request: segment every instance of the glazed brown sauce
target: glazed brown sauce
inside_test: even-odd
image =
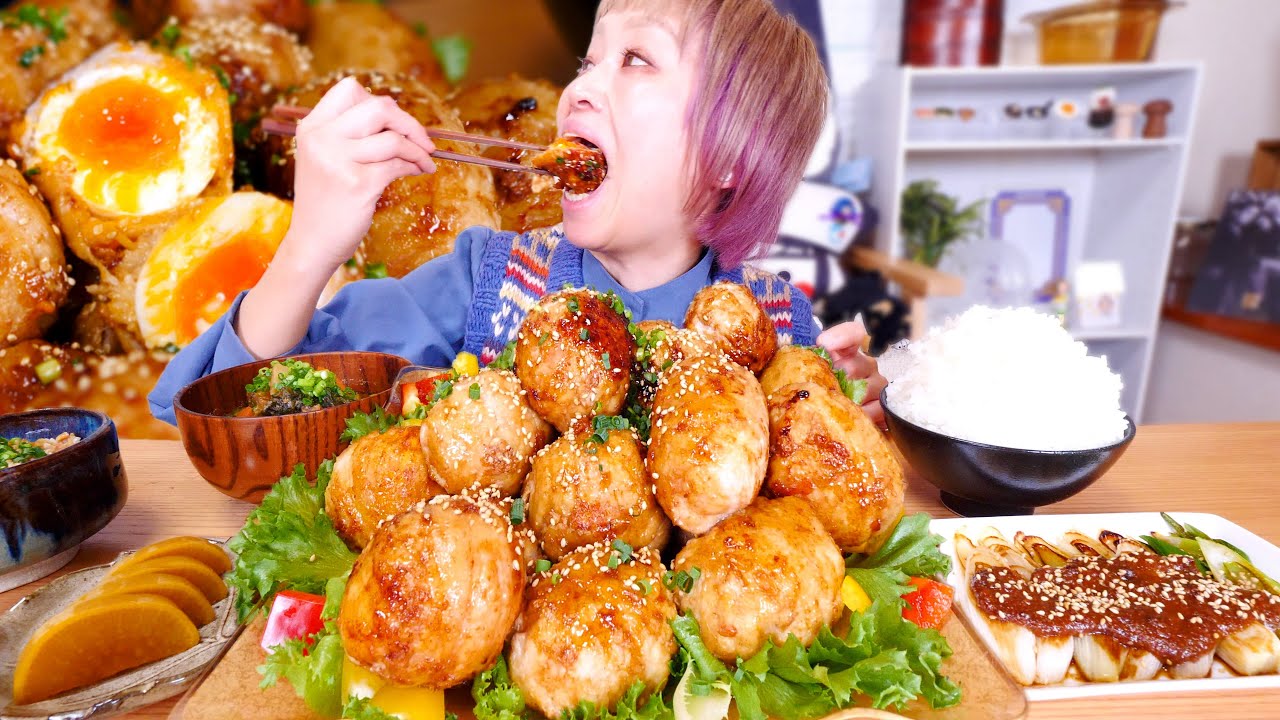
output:
[[[1026,580],[1009,568],[992,568],[981,564],[969,583],[978,607],[990,618],[1024,626],[1040,637],[1087,635],[1105,635],[1128,647],[1146,650],[1170,666],[1196,659],[1213,650],[1221,639],[1259,621],[1274,631],[1280,627],[1280,597],[1218,582],[1201,574],[1192,557],[1127,554],[1112,558],[1076,557],[1060,567],[1040,567]]]

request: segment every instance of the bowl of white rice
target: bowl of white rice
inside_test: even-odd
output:
[[[1110,370],[1104,357],[1090,356],[1084,344],[1074,340],[1056,319],[1027,308],[999,309],[977,306],[930,330],[924,338],[886,353],[879,364],[889,383],[881,398],[892,438],[914,470],[941,490],[943,502],[962,516],[1024,514],[1074,495],[1099,478],[1123,453],[1137,430],[1120,406],[1121,378]]]

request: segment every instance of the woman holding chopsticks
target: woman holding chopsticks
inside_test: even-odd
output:
[[[259,284],[238,298],[224,316],[173,359],[149,398],[155,416],[174,423],[173,396],[192,380],[230,366],[281,355],[340,350],[374,350],[402,355],[419,364],[445,366],[464,349],[489,362],[513,338],[526,312],[541,296],[569,284],[617,293],[637,321],[661,318],[681,326],[690,302],[699,289],[718,281],[744,282],[763,303],[783,342],[822,345],[851,377],[871,379],[865,411],[880,424],[879,393],[884,385],[873,360],[858,351],[865,332],[859,323],[845,323],[820,332],[805,295],[777,277],[743,264],[766,249],[776,236],[785,204],[796,187],[823,123],[828,91],[825,74],[810,36],[765,0],[606,0],[600,4],[591,44],[578,74],[562,93],[557,115],[560,134],[578,138],[603,151],[608,169],[602,185],[588,194],[565,194],[562,226],[519,235],[476,226],[459,234],[453,253],[428,262],[405,277],[360,282],[345,287],[321,310],[314,307],[330,275],[352,256],[369,227],[376,202],[388,184],[401,177],[434,171],[433,145],[424,128],[387,98],[371,95],[350,77],[335,85],[298,125],[293,219],[287,235]]]

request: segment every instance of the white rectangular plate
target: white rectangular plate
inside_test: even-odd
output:
[[[984,614],[977,609],[955,555],[954,534],[961,529],[991,527],[1001,532],[1011,541],[1017,531],[1040,536],[1052,543],[1072,529],[1093,536],[1104,528],[1133,538],[1154,532],[1169,532],[1169,528],[1157,512],[1134,513],[1021,516],[981,518],[953,518],[931,521],[931,530],[945,539],[939,549],[952,558],[953,568],[946,581],[956,588],[955,609],[969,621],[977,636],[995,657],[999,657]],[[1206,692],[1280,687],[1280,673],[1247,677],[1234,674],[1216,659],[1210,677],[1199,679],[1158,678],[1153,680],[1106,683],[1089,683],[1070,678],[1058,685],[1025,687],[1026,695],[1031,702],[1059,699],[1153,693]],[[1168,512],[1175,520],[1192,524],[1211,537],[1225,539],[1248,554],[1257,567],[1272,577],[1280,576],[1280,549],[1249,531],[1219,516],[1192,512]]]

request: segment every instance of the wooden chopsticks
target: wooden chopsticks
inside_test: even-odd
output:
[[[261,121],[260,126],[265,133],[286,136],[296,135],[297,122],[309,114],[311,108],[277,103],[271,110],[269,115]],[[539,152],[544,151],[545,147],[533,144],[479,135],[468,134],[431,127],[425,127],[427,135],[432,138]],[[544,175],[551,175],[547,171],[515,163],[442,150],[437,150],[430,155],[434,158],[486,166],[504,170],[526,172]]]

